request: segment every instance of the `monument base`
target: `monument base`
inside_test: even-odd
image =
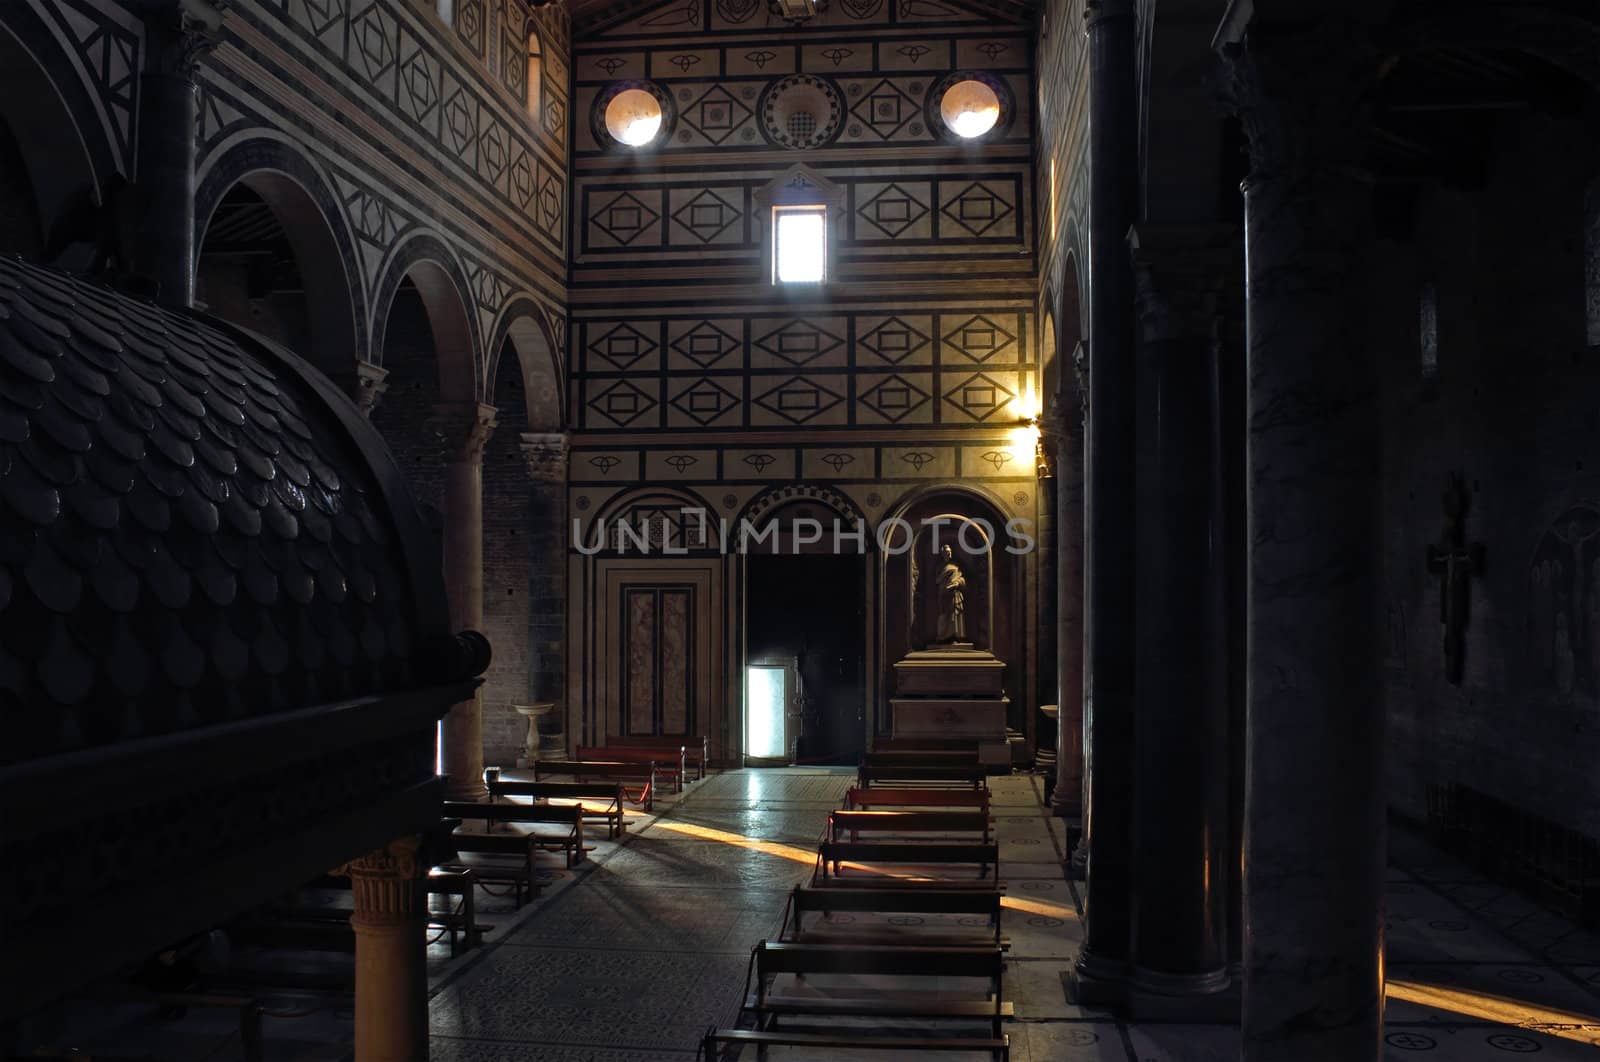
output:
[[[1009,765],[1011,756],[1006,727],[1008,697],[986,699],[950,697],[891,698],[892,716],[892,738],[897,741],[914,741],[919,739],[970,740],[977,746],[981,764]]]
[[[976,649],[969,643],[957,643],[928,649],[913,651],[894,665],[896,692],[903,697],[910,696],[998,698],[1002,696],[1005,665],[988,651]]]

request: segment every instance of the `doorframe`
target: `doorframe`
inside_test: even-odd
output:
[[[748,561],[751,554],[736,552],[729,556],[732,567],[730,611],[732,615],[733,673],[728,684],[729,709],[724,716],[726,739],[742,753],[745,746],[746,692],[745,685],[746,667],[760,660],[751,660],[748,647],[748,631],[750,610]],[[862,749],[869,752],[872,748],[878,691],[877,601],[882,559],[869,540],[869,547],[860,554],[863,604],[862,614],[862,703],[858,719]],[[797,553],[759,553],[754,556],[797,556]],[[736,735],[737,745],[731,743]]]
[[[741,667],[740,725],[741,733],[741,762],[744,767],[778,767],[795,765],[800,731],[799,723],[803,717],[803,679],[800,673],[798,656],[790,654],[764,654],[748,661]],[[750,670],[759,667],[781,667],[785,673],[785,700],[783,716],[784,733],[783,737],[784,755],[776,758],[750,756],[745,748],[746,724],[748,717],[748,679]]]

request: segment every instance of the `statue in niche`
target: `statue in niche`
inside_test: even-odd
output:
[[[959,643],[966,641],[965,602],[966,579],[960,567],[954,559],[953,552],[948,544],[941,549],[943,564],[935,577],[938,609],[936,619],[935,644]]]

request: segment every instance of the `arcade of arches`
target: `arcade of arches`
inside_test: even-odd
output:
[[[265,0],[11,0],[0,13],[0,317],[0,626],[22,649],[0,651],[0,719],[56,743],[0,757],[4,911],[30,911],[69,877],[109,873],[62,917],[205,880],[217,899],[128,930],[95,921],[26,938],[101,956],[73,967],[15,947],[0,989],[0,1056],[67,1058],[76,1021],[99,1057],[427,1059],[457,1059],[688,1059],[700,1042],[657,979],[592,971],[705,953],[688,995],[729,1024],[748,947],[778,933],[785,890],[864,757],[961,751],[991,772],[1006,897],[1010,1057],[1328,1062],[1594,1052],[1600,1035],[1600,15],[1584,0]],[[479,947],[423,941],[440,802],[489,802],[488,778],[528,780],[652,743],[704,751],[709,776],[629,812],[621,839],[588,824],[588,860],[528,864],[530,906],[484,891]],[[214,975],[257,937],[297,836],[313,871],[349,879],[335,1005],[276,1037],[277,997]],[[127,805],[56,809],[84,775],[182,777],[230,740],[271,750],[285,817],[224,851],[179,809],[228,789],[220,777]],[[171,713],[148,715],[117,633],[142,624],[153,667],[185,692]],[[268,399],[313,412],[217,412],[239,357],[271,367]],[[182,675],[234,666],[259,665],[265,708]],[[355,705],[411,718],[407,751],[355,736]],[[405,558],[375,597],[345,563],[354,542]],[[407,662],[345,684],[327,671],[350,648]],[[205,1049],[183,1007],[246,1017]],[[66,644],[130,680],[71,682]],[[387,612],[343,629],[347,594]],[[118,1024],[130,991],[167,1009]],[[91,315],[82,281],[130,309]],[[163,610],[145,625],[119,579]],[[249,832],[223,799],[214,830]],[[772,860],[730,884],[728,859]],[[802,1042],[773,1057],[846,1057]],[[249,562],[263,523],[283,540]]]

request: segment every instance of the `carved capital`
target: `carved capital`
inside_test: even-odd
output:
[[[1374,97],[1381,61],[1368,28],[1355,19],[1332,17],[1291,28],[1252,24],[1240,41],[1220,45],[1227,102],[1240,118],[1250,144],[1251,181],[1336,176],[1364,176],[1359,169],[1368,146]]]
[[[1129,241],[1135,281],[1136,305],[1142,340],[1149,343],[1183,339],[1215,340],[1230,296],[1242,299],[1243,250],[1238,229],[1224,225],[1186,226],[1138,225],[1130,234]]]
[[[331,871],[334,875],[350,877],[352,883],[354,906],[352,924],[358,927],[380,927],[405,925],[419,914],[417,881],[425,870],[419,857],[421,839],[415,836],[403,836],[378,849],[343,864]]]
[[[369,362],[357,361],[352,375],[346,379],[346,386],[352,399],[356,403],[363,415],[370,419],[381,397],[387,388],[388,370]]]
[[[228,0],[134,0],[133,6],[144,22],[146,40],[145,73],[193,81],[198,62],[221,41],[220,30]]]
[[[526,432],[520,435],[520,444],[530,478],[533,482],[560,485],[564,485],[567,479],[569,435],[561,432],[545,433]]]
[[[449,461],[463,463],[481,463],[484,449],[497,423],[497,411],[494,406],[476,402],[454,403],[442,403],[436,406],[430,423],[433,431],[444,442]]]

